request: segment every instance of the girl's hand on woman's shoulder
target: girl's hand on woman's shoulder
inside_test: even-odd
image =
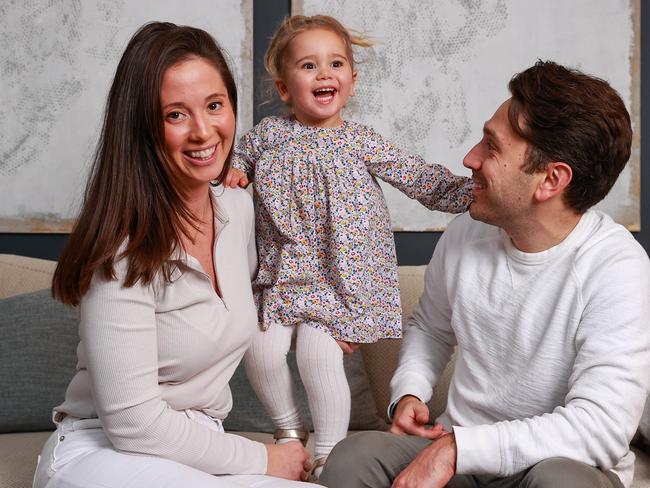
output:
[[[235,188],[238,186],[244,188],[248,187],[249,181],[247,175],[242,171],[238,169],[234,168],[230,168],[224,181],[224,185],[231,188]]]

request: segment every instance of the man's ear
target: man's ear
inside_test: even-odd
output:
[[[540,173],[541,178],[535,191],[534,196],[537,201],[542,202],[550,199],[558,195],[563,193],[570,183],[572,179],[572,170],[570,166],[563,162],[549,162],[545,170]]]
[[[278,94],[281,100],[285,103],[289,103],[290,101],[290,97],[286,84],[280,79],[276,79],[275,81],[275,85],[278,92]]]

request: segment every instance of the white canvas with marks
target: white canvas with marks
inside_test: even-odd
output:
[[[1,80],[0,101],[4,114],[0,119],[0,232],[68,232],[78,209],[89,164],[99,133],[106,96],[119,59],[129,39],[138,27],[149,21],[166,21],[199,27],[211,33],[230,55],[239,91],[238,134],[252,126],[252,0],[195,0],[190,3],[167,0],[128,1],[124,0],[65,0],[51,1],[25,0],[20,2],[3,2],[0,6],[0,66]]]

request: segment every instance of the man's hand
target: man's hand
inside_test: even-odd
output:
[[[340,340],[336,340],[337,343],[342,350],[344,354],[351,354],[359,348],[359,344],[351,342],[342,341]]]
[[[427,405],[416,397],[411,395],[405,395],[397,405],[390,430],[390,432],[399,435],[412,435],[421,437],[427,439],[434,440],[449,434],[444,431],[442,424],[437,424],[431,427],[426,426],[429,420],[429,411]]]
[[[414,459],[397,477],[392,484],[392,488],[444,488],[455,473],[457,451],[454,434],[446,434],[421,451]]]
[[[234,188],[238,186],[244,188],[249,185],[249,181],[247,175],[242,171],[235,168],[230,168],[224,181],[224,186]]]
[[[306,481],[311,467],[309,452],[303,446],[300,441],[290,442],[280,445],[266,444],[268,455],[266,475],[298,481]]]

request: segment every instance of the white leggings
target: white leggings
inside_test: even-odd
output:
[[[116,451],[107,437],[97,419],[80,420],[69,417],[61,422],[57,429],[48,439],[41,453],[35,475],[33,488],[176,488],[180,487],[203,488],[305,488],[318,486],[313,484],[286,480],[263,475],[230,475],[214,476],[177,462],[157,457],[128,454]]]
[[[295,397],[292,378],[287,362],[287,354],[290,348],[292,336],[295,329],[296,335],[296,356],[299,372],[306,391],[310,410],[314,426],[314,457],[327,456],[337,442],[345,438],[350,421],[350,391],[343,365],[343,352],[336,342],[328,333],[306,324],[295,326],[272,325],[265,331],[260,331],[255,335],[252,343],[244,358],[244,362],[249,380],[275,425],[278,429],[299,429],[304,427],[304,421]]]

